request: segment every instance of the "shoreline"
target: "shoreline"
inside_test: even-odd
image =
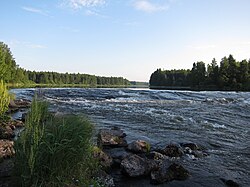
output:
[[[210,91],[214,92],[218,91],[225,92],[250,92],[250,90],[240,90],[239,88],[239,90],[227,88],[223,89],[213,88],[206,88],[202,87],[198,88],[192,87],[177,87],[161,86],[149,86],[149,89],[152,90],[173,90],[190,91],[194,91],[198,92],[203,91]]]

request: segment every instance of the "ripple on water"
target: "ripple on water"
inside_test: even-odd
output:
[[[179,142],[191,142],[198,143],[204,146],[210,155],[206,158],[197,160],[189,159],[183,164],[190,170],[192,177],[183,183],[174,181],[164,186],[178,186],[182,185],[193,186],[225,186],[219,178],[225,178],[234,180],[238,182],[243,186],[249,186],[250,182],[249,174],[250,152],[249,143],[250,133],[250,93],[244,92],[202,92],[180,91],[141,90],[119,89],[44,89],[43,93],[46,99],[54,105],[50,106],[56,111],[64,111],[82,114],[87,114],[94,123],[97,129],[117,126],[123,129],[127,133],[128,141],[139,139],[147,140],[154,145],[159,144],[163,146],[172,141]],[[10,90],[17,94],[17,98],[30,98],[34,93],[35,89]]]

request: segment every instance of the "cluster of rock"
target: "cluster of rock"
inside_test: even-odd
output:
[[[1,122],[0,125],[0,160],[5,159],[3,158],[8,158],[12,157],[15,153],[14,148],[14,142],[13,140],[16,134],[15,135],[15,131],[16,129],[24,127],[24,116],[21,116],[20,120],[6,120]],[[26,100],[14,100],[16,101],[11,101],[9,105],[9,112],[15,112],[18,110],[29,107],[30,106],[30,102]]]
[[[16,100],[14,101],[12,100],[9,105],[9,108],[8,113],[11,115],[19,113],[21,115],[18,120],[16,118],[15,120],[11,119],[3,119],[0,123],[0,187],[5,186],[3,187],[10,186],[14,186],[16,185],[12,185],[12,181],[11,181],[14,164],[13,159],[11,159],[15,154],[14,145],[14,141],[13,141],[19,130],[20,129],[24,127],[24,125],[25,115],[23,115],[28,107],[30,106],[30,102],[26,100]]]
[[[17,100],[11,100],[9,104],[9,111],[8,111],[9,113],[18,111],[20,109],[29,107],[31,103],[29,100],[24,99],[21,99]]]
[[[115,127],[111,129],[103,129],[99,131],[97,142],[98,148],[94,152],[94,157],[98,159],[101,165],[105,171],[112,173],[112,168],[118,168],[121,172],[125,176],[133,178],[140,177],[150,177],[151,184],[159,184],[167,182],[174,180],[183,180],[187,179],[190,175],[189,171],[177,162],[178,158],[182,157],[182,156],[187,154],[194,158],[202,157],[206,155],[199,146],[193,143],[184,143],[179,145],[173,144],[167,145],[162,149],[156,149],[152,148],[148,142],[141,140],[134,141],[128,144],[125,138],[126,134],[120,129]],[[112,177],[109,176],[109,184],[105,183],[106,186],[114,186],[114,182],[110,182]]]

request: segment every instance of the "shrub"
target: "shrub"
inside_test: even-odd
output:
[[[72,179],[77,179],[79,184],[86,184],[94,173],[97,168],[97,163],[92,157],[92,147],[91,140],[93,131],[93,127],[89,121],[84,118],[77,116],[67,116],[63,118],[54,118],[47,124],[45,132],[40,149],[38,155],[38,163],[39,171],[37,171],[38,177],[38,181],[42,182],[46,186],[60,186],[72,183]]]
[[[4,83],[2,79],[0,82],[0,117],[2,117],[8,109],[9,101],[10,103],[10,98],[6,85]]]
[[[21,137],[16,144],[16,165],[17,174],[21,180],[22,186],[48,186],[55,187],[71,185],[71,184],[76,183],[80,185],[84,185],[93,184],[91,178],[98,168],[98,163],[93,159],[92,154],[93,147],[91,143],[93,130],[92,124],[86,118],[70,115],[72,116],[56,117],[48,116],[47,109],[47,105],[43,102],[35,101],[32,102],[31,110],[28,115],[26,123],[26,128]]]

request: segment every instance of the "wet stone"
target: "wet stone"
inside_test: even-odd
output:
[[[200,150],[200,148],[197,144],[193,143],[182,143],[181,146],[185,148],[189,148],[194,151],[195,150]]]
[[[234,181],[233,180],[229,180],[222,178],[221,179],[221,180],[226,186],[231,187],[240,187],[240,185]]]
[[[132,177],[137,177],[149,175],[149,174],[153,168],[154,170],[155,164],[151,161],[150,161],[145,158],[143,158],[135,154],[127,157],[123,160],[122,160],[121,164],[121,168],[123,172],[124,173],[129,176]]]
[[[134,153],[146,153],[150,151],[150,144],[148,142],[141,140],[136,140],[138,141],[134,141],[128,145],[127,149],[130,151]]]
[[[151,173],[151,183],[154,184],[160,184],[166,182],[168,182],[174,180],[186,180],[190,175],[188,171],[184,167],[179,164],[174,163],[170,165],[169,164],[169,163],[166,159],[161,165],[158,170],[153,170]]]
[[[169,144],[171,145],[167,145],[163,150],[162,148],[161,153],[167,156],[172,157],[179,157],[183,156],[184,153],[180,147],[180,146],[173,144]]]
[[[9,140],[0,140],[0,159],[4,158],[8,158],[13,157],[15,153],[14,146],[14,142]]]
[[[10,140],[10,139],[14,138],[15,135],[13,130],[10,125],[6,125],[4,126],[0,126],[0,139],[6,139]]]
[[[99,148],[98,147],[94,147],[93,154],[94,158],[95,158],[99,161],[100,165],[106,169],[110,168],[112,164],[113,160],[109,155],[104,152]]]
[[[97,139],[98,146],[103,147],[126,147],[127,145],[127,141],[125,139],[126,135],[121,129],[117,128],[114,128],[110,129],[104,129],[100,130],[99,134],[98,135],[98,141]]]

